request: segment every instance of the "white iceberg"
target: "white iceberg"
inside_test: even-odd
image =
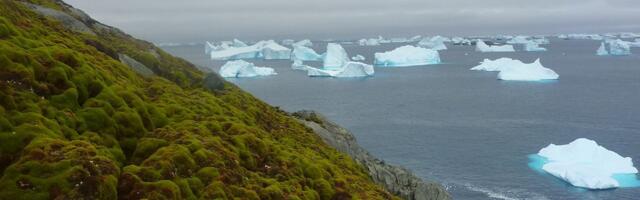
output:
[[[376,66],[389,67],[397,67],[410,66],[425,65],[438,64],[441,62],[438,51],[424,48],[407,45],[408,46],[403,46],[387,52],[381,53],[375,53],[375,58],[374,63]]]
[[[559,35],[558,38],[567,40],[570,39],[577,39],[594,40],[603,40],[604,38],[604,37],[598,34],[571,34],[565,35],[567,34],[561,34],[563,35]]]
[[[508,45],[496,46],[498,45],[490,46],[485,43],[485,42],[480,39],[479,38],[476,42],[476,51],[483,52],[515,52],[515,50],[512,45]]]
[[[429,38],[425,38],[418,42],[418,46],[435,50],[437,51],[442,50],[446,50],[447,48],[445,44],[444,45],[444,41],[447,41],[447,38],[444,38],[440,36],[436,36],[436,37]]]
[[[470,45],[473,43],[468,39],[467,39],[460,37],[455,37],[451,39],[451,40],[454,45]]]
[[[284,45],[290,46],[294,44],[295,42],[295,40],[291,39],[285,39],[283,40],[282,40],[281,44]]]
[[[292,45],[297,46],[295,45],[300,46],[312,47],[313,45],[313,44],[309,39],[306,39],[299,41],[292,44]]]
[[[506,42],[508,44],[526,44],[530,43],[529,38],[528,36],[523,36],[522,35],[514,37]]]
[[[533,41],[526,41],[528,42],[524,43],[525,49],[525,51],[546,51],[547,49],[543,47],[540,47],[539,44]]]
[[[303,61],[299,60],[293,60],[293,62],[291,68],[295,70],[303,70],[305,71],[312,67],[303,64]]]
[[[293,49],[291,58],[294,60],[307,61],[319,61],[323,60],[323,55],[318,54],[312,49],[306,46],[300,45],[299,46],[297,43],[293,45]]]
[[[327,70],[310,67],[307,68],[308,76],[317,77],[335,77],[342,78],[359,77],[363,77],[370,76],[374,75],[374,66],[358,62],[352,62],[352,61],[344,64],[342,68],[335,70]]]
[[[632,38],[640,38],[640,34],[629,32],[625,32],[618,34],[621,36],[619,37],[625,39]]]
[[[609,48],[609,54],[612,55],[622,56],[627,55],[631,55],[631,51],[629,43],[621,40],[619,39],[615,40],[611,40],[607,41]]]
[[[524,65],[524,63],[519,60],[515,60],[510,58],[500,58],[495,60],[485,59],[481,62],[480,61],[480,65],[474,67],[469,70],[482,71],[495,71],[499,72],[503,69],[510,67]]]
[[[545,162],[541,169],[550,174],[568,182],[574,186],[591,189],[603,189],[616,188],[621,186],[620,182],[614,178],[614,175],[627,174],[635,174],[639,172],[633,165],[631,157],[624,157],[597,144],[595,141],[583,138],[580,138],[568,144],[564,145],[556,145],[552,144],[540,150],[537,155],[546,158]]]
[[[362,39],[358,41],[358,44],[361,46],[376,46],[380,45],[380,41],[379,40],[374,38],[369,38],[371,39]]]
[[[528,64],[522,62],[522,61],[509,58],[502,58],[494,60],[485,59],[479,65],[472,68],[469,70],[486,71],[495,71],[499,72],[498,79],[503,80],[528,81],[553,80],[558,79],[559,75],[552,70],[542,66],[539,59],[532,63]]]
[[[248,46],[247,44],[242,41],[241,41],[237,39],[233,39],[232,43],[231,44],[232,47],[244,47]]]
[[[609,54],[608,50],[607,50],[604,42],[601,42],[601,44],[596,53],[596,55],[600,56],[604,56],[609,55]]]
[[[352,56],[352,60],[357,61],[363,61],[367,59],[363,56],[361,55],[357,55],[353,57]]]
[[[327,46],[327,51],[325,54],[323,64],[323,68],[326,70],[336,70],[341,69],[348,61],[349,63],[349,58],[347,53],[341,45],[336,43],[328,43]]]
[[[528,64],[515,65],[507,67],[503,67],[498,74],[498,79],[502,80],[519,81],[532,81],[551,80],[555,80],[559,78],[558,74],[552,70],[548,68],[546,68],[540,63],[540,59],[538,59],[532,63]]]
[[[253,77],[259,76],[263,76],[276,75],[277,74],[273,68],[265,67],[258,67],[251,63],[247,62],[243,60],[235,60],[233,61],[229,61],[222,66],[219,71],[220,76],[230,78]]]
[[[220,48],[216,50],[209,52],[211,59],[216,60],[225,60],[248,59],[256,59],[260,58],[265,59],[290,59],[291,51],[290,49],[285,47],[278,44],[272,40],[267,41],[261,41],[255,44],[250,46],[240,47],[230,47]],[[206,50],[211,47],[206,47],[205,46]]]

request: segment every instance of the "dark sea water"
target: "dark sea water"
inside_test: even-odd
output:
[[[375,77],[343,79],[307,77],[305,72],[291,70],[291,61],[253,61],[256,65],[274,67],[279,74],[275,76],[229,80],[262,100],[289,111],[304,109],[317,110],[353,132],[361,145],[377,156],[390,163],[405,166],[423,178],[442,182],[456,199],[640,199],[640,188],[628,188],[600,191],[591,191],[575,188],[553,177],[529,168],[527,156],[552,143],[565,144],[582,137],[591,139],[623,156],[632,157],[636,167],[640,167],[640,49],[633,49],[636,55],[619,57],[599,57],[594,54],[600,42],[583,40],[553,40],[548,52],[476,53],[473,46],[458,46],[448,45],[449,49],[440,52],[444,64],[401,68],[376,68]],[[496,73],[472,71],[468,70],[485,58],[494,59],[508,57],[530,62],[540,57],[543,65],[556,71],[560,76],[560,80],[543,82],[513,82],[496,80]],[[208,60],[201,46],[165,47],[165,49],[203,67],[218,69],[224,62]],[[403,44],[387,44],[382,46],[364,47],[353,45],[343,45],[351,57],[362,53],[371,64],[374,53],[390,50]],[[324,52],[326,43],[315,42],[314,50]]]

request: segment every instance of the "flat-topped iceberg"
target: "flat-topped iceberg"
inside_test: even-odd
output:
[[[370,39],[360,39],[358,42],[359,45],[362,46],[376,46],[380,45],[380,41],[378,39],[372,38],[368,38]]]
[[[572,39],[577,39],[594,40],[603,40],[604,38],[604,37],[598,34],[562,34],[558,36],[558,38],[567,40]]]
[[[317,53],[312,49],[306,46],[295,44],[293,46],[292,57],[291,55],[292,60],[311,61],[322,61],[324,56]]]
[[[327,52],[325,53],[323,67],[326,70],[338,70],[342,68],[348,61],[349,63],[349,58],[347,53],[341,45],[336,43],[328,43],[327,46]]]
[[[247,62],[243,60],[235,60],[233,61],[229,61],[222,66],[219,71],[220,76],[228,78],[236,78],[249,77],[264,76],[275,75],[277,74],[273,68],[265,67],[258,67],[251,63]]]
[[[486,59],[480,63],[480,65],[474,67],[469,70],[488,71],[498,71],[498,79],[502,80],[521,81],[530,81],[553,80],[558,79],[559,75],[552,70],[547,68],[543,67],[539,59],[529,64],[523,63],[522,61],[509,58],[499,58],[501,59],[492,60]]]
[[[374,66],[358,62],[351,61],[346,63],[342,68],[335,70],[327,70],[310,67],[307,68],[308,76],[317,77],[336,77],[340,78],[361,77],[372,76],[374,73]]]
[[[397,67],[412,66],[425,65],[438,64],[441,62],[438,51],[424,48],[407,45],[408,46],[403,46],[387,52],[381,53],[375,53],[375,58],[374,63],[376,66],[387,67]]]
[[[290,59],[291,50],[285,47],[278,44],[272,40],[262,41],[250,46],[238,47],[227,46],[229,47],[215,49],[207,45],[204,50],[209,52],[211,59],[216,60],[225,60],[248,59]]]
[[[633,165],[631,157],[624,157],[597,144],[595,141],[583,138],[580,138],[568,144],[564,145],[558,145],[552,144],[540,150],[537,155],[545,159],[541,169],[552,175],[570,183],[574,186],[591,189],[605,189],[622,187],[626,184],[615,178],[621,175],[630,175],[634,176],[638,171]],[[632,180],[634,183],[638,180]]]
[[[487,45],[483,40],[479,39],[476,42],[476,51],[481,52],[515,52],[515,50],[513,46],[511,45],[505,45],[499,46],[495,45],[491,46]]]

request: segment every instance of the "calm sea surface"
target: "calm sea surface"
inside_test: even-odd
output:
[[[527,155],[534,153],[551,143],[565,144],[581,137],[592,139],[607,148],[635,160],[635,167],[640,167],[640,48],[634,49],[635,55],[620,57],[599,57],[594,54],[600,42],[583,40],[553,40],[548,52],[476,53],[473,46],[448,46],[450,50],[440,51],[443,64],[400,68],[376,68],[375,77],[343,79],[306,77],[306,72],[291,70],[291,61],[251,61],[257,65],[275,68],[278,76],[229,80],[264,101],[289,111],[305,109],[317,110],[353,132],[361,145],[377,156],[390,163],[405,166],[423,178],[442,182],[456,199],[640,199],[640,187],[600,191],[589,191],[575,188],[549,175],[539,173],[529,168]],[[552,69],[560,75],[560,80],[543,82],[513,82],[496,80],[496,73],[471,71],[469,69],[485,58],[494,59],[506,56],[529,63],[540,57],[544,66]],[[168,51],[201,66],[217,70],[225,62],[208,60],[202,46],[164,47]],[[355,45],[343,45],[351,57],[360,54],[367,58],[366,63],[372,63],[373,54],[393,49],[406,44],[386,44],[381,46],[363,47]],[[315,42],[314,50],[324,53],[326,43]],[[307,64],[319,66],[320,62]]]

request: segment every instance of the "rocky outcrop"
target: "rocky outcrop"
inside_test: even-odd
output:
[[[447,191],[440,184],[433,182],[426,182],[416,176],[408,170],[401,167],[388,165],[381,160],[373,156],[368,152],[357,144],[355,137],[347,130],[328,120],[321,115],[313,111],[299,111],[292,114],[300,121],[310,128],[328,144],[336,149],[349,155],[366,168],[371,178],[377,183],[381,185],[391,192],[406,200],[446,200],[451,198]]]
[[[64,12],[44,7],[39,5],[23,2],[27,6],[36,12],[44,16],[50,17],[55,19],[61,22],[63,26],[72,31],[90,34],[95,35],[91,28],[89,28],[86,24],[72,16]]]
[[[224,80],[221,76],[216,73],[212,72],[213,73],[207,73],[207,74],[204,79],[203,83],[203,87],[211,91],[220,91],[224,89],[224,85],[225,81]]]
[[[154,72],[143,64],[132,58],[124,54],[119,54],[119,60],[124,64],[128,66],[137,73],[144,77],[150,77],[154,75]]]

